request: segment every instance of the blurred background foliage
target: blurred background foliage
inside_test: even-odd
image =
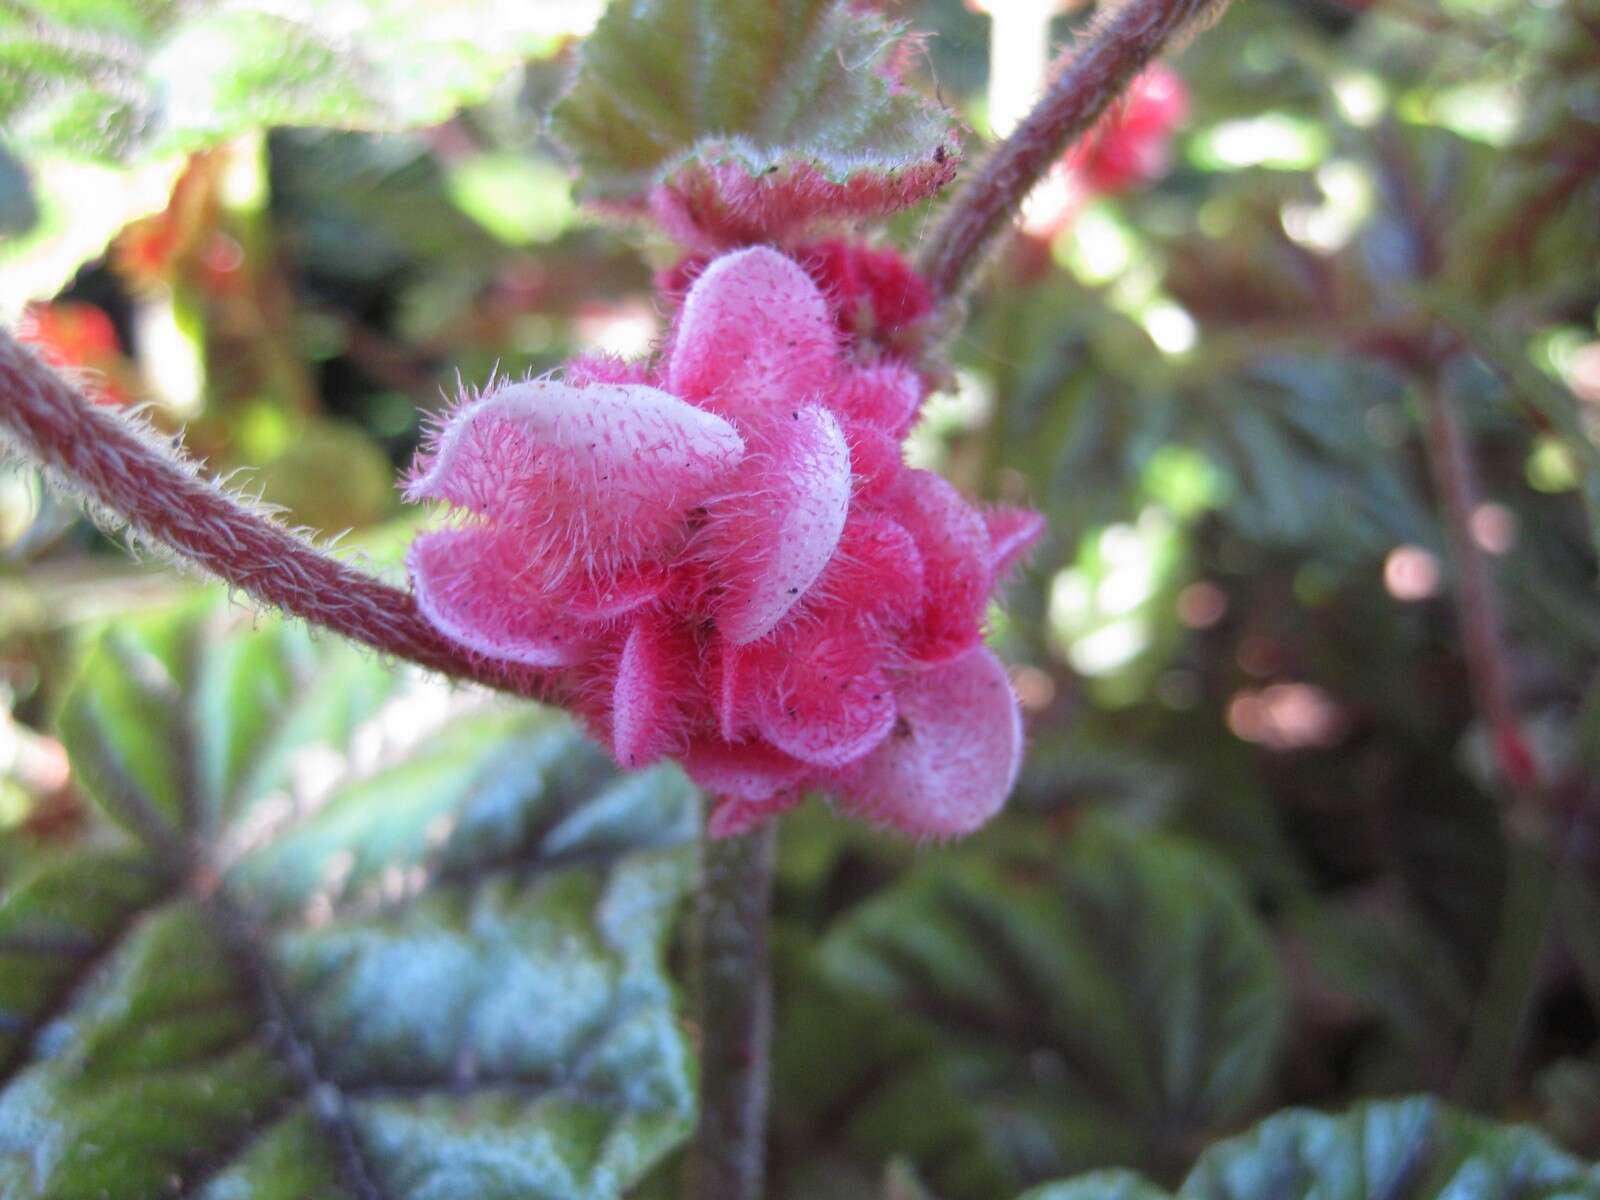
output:
[[[784,820],[777,911],[778,1020],[771,1195],[991,1200],[1095,1168],[1128,1168],[1175,1188],[1207,1148],[1289,1105],[1330,1108],[1424,1091],[1542,1132],[1581,1157],[1600,1154],[1600,832],[1595,506],[1600,474],[1600,9],[1592,0],[1250,0],[1173,57],[1189,106],[1160,176],[1025,222],[995,261],[952,348],[951,386],[930,403],[914,452],[974,495],[1041,508],[1051,532],[991,625],[1028,713],[1030,759],[1007,815],[960,847],[916,847],[833,821],[818,805]],[[0,8],[0,301],[6,317],[107,404],[140,405],[210,467],[389,571],[408,524],[394,489],[426,423],[463,384],[551,368],[581,348],[645,354],[664,328],[649,283],[677,254],[663,239],[583,212],[542,120],[600,3],[428,4],[375,0],[239,9],[101,0]],[[6,1048],[12,1130],[42,1121],[36,1043],[113,932],[50,876],[109,838],[67,694],[100,630],[128,631],[193,590],[159,563],[134,565],[25,465],[0,474],[0,910],[0,991],[31,1048]],[[1206,1154],[1182,1196],[1268,1196],[1366,1144],[1425,1143],[1434,1158],[1392,1168],[1421,1197],[1476,1154],[1492,1196],[1570,1186],[1548,1144],[1419,1103],[1286,1118]],[[1469,529],[1501,592],[1517,710],[1541,780],[1537,814],[1513,810],[1472,702],[1425,434],[1427,395],[1443,396],[1465,423],[1482,493]],[[596,1196],[641,1179],[683,1130],[682,1039],[663,1026],[619,1058],[668,1089],[655,1099],[602,1080],[599,1109],[532,1116]],[[890,6],[922,31],[919,72],[971,124],[970,161],[1005,96],[990,60],[990,18],[953,0]],[[384,829],[381,788],[331,823],[308,807],[273,872],[322,872],[333,841],[404,895],[415,858]],[[658,805],[608,797],[591,763],[570,780],[561,813],[595,810],[604,877],[684,839]],[[481,860],[528,889],[522,856],[554,857],[537,787],[511,802],[503,763],[438,808],[509,805]],[[181,700],[207,728],[266,687],[249,649],[217,650],[235,684],[166,649],[173,633],[143,634]],[[357,1115],[396,1146],[462,1126],[461,1071],[428,1061],[415,1111]],[[306,1135],[287,1106],[273,1138],[192,1195],[333,1195],[273,1171]],[[82,961],[40,984],[13,944],[39,913],[88,937]],[[677,950],[654,925],[616,978],[660,1006]],[[243,904],[273,906],[271,873],[254,841],[233,857]],[[284,972],[323,953],[352,973],[363,953],[285,932]],[[1102,1175],[1043,1197],[1158,1195],[1132,1177]],[[547,1003],[538,989],[501,978],[482,983],[482,1004]],[[879,236],[913,250],[930,223],[918,209]],[[416,1014],[399,1012],[388,1051],[420,1055]],[[341,990],[353,1021],[389,1000]],[[1074,7],[1053,18],[1057,42],[1088,18]],[[293,673],[273,713],[319,676]],[[75,694],[129,697],[94,676]],[[642,1186],[670,1195],[670,1162]]]

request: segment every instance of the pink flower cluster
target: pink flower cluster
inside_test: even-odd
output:
[[[817,789],[853,815],[925,836],[969,833],[1000,809],[1015,779],[1021,752],[1020,714],[1003,665],[980,644],[985,611],[997,583],[1042,531],[1039,516],[1016,509],[975,510],[940,476],[905,466],[900,449],[926,391],[920,375],[880,343],[845,335],[878,308],[881,332],[926,304],[915,276],[895,256],[831,245],[806,256],[827,294],[798,262],[768,247],[746,248],[709,261],[689,283],[665,355],[650,365],[579,359],[561,376],[500,385],[456,410],[424,450],[407,495],[453,504],[465,519],[417,538],[408,560],[420,609],[444,632],[472,650],[550,670],[563,697],[629,768],[673,756],[713,798],[712,834],[744,831]]]
[[[1182,78],[1163,63],[1155,62],[1133,79],[1122,99],[1093,131],[1069,150],[1064,161],[1067,169],[1075,173],[1089,192],[1104,195],[1117,194],[1160,178],[1167,171],[1172,135],[1188,116],[1189,95]]]
[[[1095,197],[1117,195],[1158,180],[1168,169],[1173,132],[1187,119],[1189,94],[1181,76],[1159,61],[1151,65],[1132,80],[1125,95],[1090,132],[1069,148],[1029,199],[1023,214],[1023,231],[1033,238],[1047,240],[1069,227],[1085,204]]]

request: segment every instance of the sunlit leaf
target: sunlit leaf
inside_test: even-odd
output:
[[[395,130],[439,123],[462,105],[482,101],[516,66],[592,25],[599,6],[590,0],[527,0],[521,3],[433,3],[428,0],[331,0],[327,3],[179,5],[160,0],[105,0],[92,4],[25,3],[0,10],[0,122],[12,152],[34,169],[42,219],[33,236],[0,251],[0,278],[6,302],[52,294],[125,223],[161,208],[167,191],[149,192],[149,175],[159,170],[169,186],[187,151],[203,149],[237,135],[276,125]]]
[[[20,149],[60,149],[89,158],[122,160],[206,145],[241,131],[278,124],[393,129],[440,121],[461,104],[481,99],[504,74],[530,54],[548,52],[553,36],[582,30],[595,14],[590,4],[537,0],[515,5],[428,3],[424,0],[344,0],[322,4],[198,6],[113,0],[91,6],[25,5],[0,18],[6,48],[0,55],[0,120],[15,134]]]

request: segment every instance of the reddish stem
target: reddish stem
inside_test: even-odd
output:
[[[1535,762],[1519,727],[1497,595],[1486,558],[1471,533],[1471,521],[1478,499],[1471,454],[1456,408],[1437,376],[1422,382],[1426,411],[1426,445],[1456,580],[1455,599],[1467,668],[1477,707],[1491,730],[1495,766],[1512,799],[1514,813],[1533,820],[1542,808]]]
[[[421,616],[411,595],[319,551],[278,523],[252,511],[200,473],[198,465],[158,445],[115,410],[93,404],[9,336],[0,331],[0,431],[37,462],[152,543],[165,546],[257,600],[391,655],[445,674],[528,696],[541,694],[541,681],[537,673],[473,655],[444,638]]]
[[[953,297],[962,290],[994,237],[1008,224],[1027,195],[1073,139],[1088,130],[1135,76],[1185,25],[1220,13],[1227,0],[1126,0],[1062,55],[1044,96],[1007,139],[992,150],[978,172],[951,203],[921,256],[920,268],[939,297]]]
[[[1463,1102],[1491,1112],[1501,1109],[1538,993],[1541,964],[1550,936],[1557,877],[1551,849],[1552,841],[1536,762],[1521,731],[1514,699],[1511,666],[1496,592],[1487,558],[1471,534],[1471,517],[1478,499],[1471,450],[1455,404],[1436,367],[1421,381],[1426,409],[1426,444],[1455,576],[1454,597],[1469,678],[1478,711],[1490,728],[1494,763],[1508,801],[1502,810],[1508,856],[1508,874],[1501,903],[1501,919],[1455,1081],[1455,1092]]]

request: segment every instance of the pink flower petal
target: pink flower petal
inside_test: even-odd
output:
[[[892,686],[883,671],[884,647],[850,612],[840,611],[836,620],[821,626],[810,625],[761,648],[762,673],[755,713],[756,724],[766,738],[782,752],[816,766],[839,767],[863,757],[888,736],[897,715]]]
[[[601,384],[648,385],[653,383],[649,364],[644,361],[631,361],[603,353],[591,353],[569,360],[562,369],[562,379],[568,386],[585,387]]]
[[[989,534],[991,546],[991,571],[997,581],[1022,559],[1043,534],[1046,524],[1042,515],[1030,510],[1011,507],[999,507],[983,511],[982,517]]]
[[[964,653],[981,641],[982,625],[992,581],[990,536],[981,517],[945,479],[926,470],[906,470],[886,502],[889,511],[912,535],[923,558],[926,597],[919,628],[904,646],[909,656],[924,662],[946,661]]]
[[[620,765],[634,770],[673,751],[682,744],[684,728],[683,700],[694,691],[693,666],[683,660],[689,645],[664,619],[647,616],[636,621],[626,638],[617,667],[612,700],[611,730],[614,753]]]
[[[931,288],[910,263],[892,248],[874,248],[853,240],[833,239],[798,247],[793,253],[828,298],[841,332],[852,337],[890,334],[925,317],[933,306]]]
[[[772,631],[812,585],[833,555],[845,523],[851,492],[850,452],[836,418],[818,405],[796,409],[765,453],[753,454],[743,463],[728,500],[713,506],[704,531],[704,555],[716,568],[725,592],[717,617],[719,631],[736,645],[751,643]]]
[[[893,732],[874,752],[836,776],[839,805],[851,814],[914,834],[941,837],[961,836],[974,831],[998,812],[1014,785],[1021,761],[1022,731],[1019,710],[1003,665],[987,649],[978,648],[956,660],[906,676],[897,693],[899,719]]]
[[[750,723],[750,673],[747,668],[748,650],[723,639],[717,639],[715,644],[718,648],[714,661],[714,676],[717,688],[717,711],[719,732],[726,741],[735,742],[743,738]]]
[[[893,519],[878,513],[852,512],[840,540],[839,549],[818,582],[815,595],[833,611],[849,614],[852,622],[875,621],[900,629],[922,611],[924,596],[924,571],[921,553],[909,532]]]
[[[890,491],[904,467],[900,442],[893,437],[870,426],[857,423],[846,427],[857,496],[862,499],[877,500]]]
[[[670,585],[671,579],[665,568],[656,563],[645,563],[621,570],[609,577],[596,579],[580,576],[568,576],[560,579],[558,600],[561,607],[575,619],[586,622],[610,620],[633,611],[659,598]]]
[[[580,659],[589,641],[588,631],[558,608],[539,603],[541,597],[527,579],[528,564],[517,539],[494,529],[473,527],[427,532],[416,537],[406,557],[417,604],[424,616],[445,635],[477,652],[538,667],[565,666]]]
[[[688,292],[677,326],[668,366],[669,387],[675,394],[746,422],[785,418],[806,399],[827,391],[836,373],[836,338],[827,304],[807,274],[786,256],[762,246],[719,257],[699,275]]]
[[[715,739],[699,739],[691,744],[682,761],[685,772],[701,788],[717,797],[736,800],[751,804],[766,804],[795,788],[807,772],[805,765],[769,746],[753,741],[730,743]]]
[[[914,422],[927,389],[918,374],[907,366],[891,362],[851,370],[840,382],[830,399],[831,406],[844,418],[871,426],[897,439],[902,438]]]
[[[720,728],[728,740],[742,736],[752,722],[766,739],[789,755],[817,766],[837,767],[864,756],[888,734],[895,716],[892,688],[882,668],[894,659],[892,630],[902,629],[922,607],[921,558],[908,531],[882,514],[861,513],[850,516],[835,556],[815,585],[804,614],[753,645],[738,647],[723,642],[719,672]]]
[[[408,488],[408,499],[438,498],[505,521],[515,520],[529,530],[529,560],[557,553],[582,557],[591,574],[605,574],[612,564],[640,556],[680,533],[685,512],[702,502],[744,456],[744,441],[726,421],[646,384],[595,384],[579,387],[548,379],[505,386],[456,413],[445,428],[428,467]]]

